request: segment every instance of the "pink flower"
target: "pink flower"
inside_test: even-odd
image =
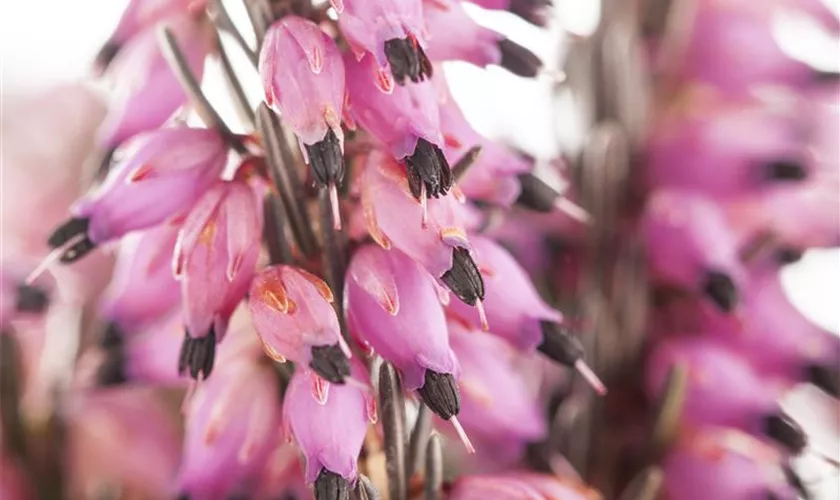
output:
[[[205,129],[174,128],[160,130],[138,138],[134,141],[125,161],[111,171],[102,185],[81,199],[71,207],[72,218],[57,228],[47,241],[52,248],[64,248],[61,259],[65,263],[72,262],[84,256],[98,245],[117,239],[132,231],[147,229],[186,214],[211,185],[217,180],[227,162],[227,148],[216,132]]]
[[[711,200],[684,190],[662,190],[656,192],[648,202],[641,224],[644,237],[647,243],[648,260],[652,276],[661,283],[697,292],[709,298],[724,312],[731,312],[736,306],[740,289],[744,284],[744,271],[738,255],[739,246],[721,211]]]
[[[372,245],[366,245],[356,250],[348,267],[345,294],[347,319],[354,336],[397,367],[401,371],[404,387],[408,390],[416,390],[431,409],[446,420],[458,414],[460,407],[460,397],[456,380],[458,373],[458,362],[449,345],[448,329],[432,276],[405,254],[395,249],[388,251]]]
[[[339,25],[356,58],[362,60],[367,54],[367,59],[372,60],[369,73],[359,76],[375,82],[382,92],[390,93],[394,88],[394,79],[401,86],[408,79],[415,83],[422,81],[431,76],[432,66],[424,51],[426,47],[422,0],[334,0],[340,7]]]
[[[309,366],[322,377],[331,382],[341,384],[350,373],[349,360],[351,353],[342,336],[338,319],[333,304],[333,293],[324,281],[305,271],[291,266],[272,266],[261,271],[251,285],[249,307],[255,327],[262,341],[265,351],[272,359],[283,362],[288,359],[305,366]]]
[[[397,164],[378,151],[372,151],[368,156],[362,180],[362,202],[366,224],[371,235],[383,248],[397,248],[422,265],[432,276],[441,280],[465,303],[479,307],[484,297],[484,285],[475,263],[469,252],[469,247],[458,202],[450,194],[437,199],[430,199],[425,204],[418,203],[406,189],[405,174]]]
[[[664,115],[657,124],[657,133],[653,135],[648,146],[646,171],[649,184],[655,187],[671,187],[696,190],[714,199],[729,200],[745,195],[763,192],[774,186],[797,183],[813,174],[815,159],[799,132],[802,126],[799,110],[791,106],[775,109],[756,101],[745,104],[733,105],[719,100],[714,94],[706,94],[695,88],[696,95],[691,94],[692,90],[687,91],[687,105]]]
[[[497,32],[481,26],[472,19],[463,8],[460,1],[454,0],[445,3],[428,1],[424,4],[423,14],[428,31],[428,57],[434,61],[462,60],[483,67],[490,65],[499,65],[520,76],[527,77],[535,77],[543,64],[533,53]]]
[[[535,388],[529,386],[530,380],[527,376],[529,360],[515,352],[509,345],[483,332],[468,328],[456,321],[450,320],[448,324],[450,335],[450,344],[460,363],[461,411],[458,416],[470,436],[478,439],[477,449],[480,455],[492,451],[493,461],[502,461],[504,455],[516,458],[523,452],[525,443],[541,440],[547,432],[544,413]]]
[[[112,105],[100,129],[98,142],[102,149],[112,149],[139,133],[154,130],[162,125],[182,106],[187,103],[187,96],[163,55],[161,51],[156,30],[146,30],[127,43],[114,60],[107,74],[113,79]],[[211,48],[211,38],[208,23],[201,19],[197,20],[186,14],[170,17],[167,23],[187,59],[189,67],[200,81],[203,74],[204,61]]]
[[[262,199],[257,197],[256,190],[244,182],[236,181],[218,181],[198,202],[185,221],[178,238],[173,263],[176,277],[180,280],[184,322],[186,329],[178,372],[183,373],[188,367],[192,378],[207,377],[212,369],[215,355],[215,344],[223,340],[230,317],[247,291],[254,273],[259,252],[263,221]]]
[[[187,411],[183,458],[177,481],[179,491],[191,498],[222,498],[235,493],[249,493],[240,489],[256,478],[269,455],[280,444],[281,414],[280,396],[277,377],[270,366],[243,359],[222,365],[215,376],[200,384],[189,403]]]
[[[690,500],[703,500],[715,498],[737,500],[749,500],[759,498],[770,498],[784,500],[794,500],[800,497],[789,483],[792,471],[783,462],[783,457],[772,447],[742,432],[730,429],[703,428],[696,435],[683,437],[664,460],[664,489],[666,497]]]
[[[138,234],[131,234],[121,241],[113,278],[99,303],[99,313],[102,318],[117,325],[120,329],[132,331],[141,330],[151,322],[155,322],[166,316],[180,304],[180,288],[172,272],[171,261],[180,226],[170,222]]]
[[[267,103],[274,106],[297,136],[306,162],[311,165],[316,181],[321,187],[329,187],[337,201],[336,187],[343,179],[345,170],[343,157],[344,141],[341,120],[345,95],[345,72],[341,54],[333,39],[311,21],[293,15],[281,18],[269,28],[261,52],[259,65]]]
[[[765,435],[777,441],[795,453],[801,452],[806,443],[806,437],[801,428],[791,420],[780,407],[778,401],[782,394],[778,387],[761,379],[748,363],[733,352],[710,340],[697,338],[683,338],[659,342],[648,361],[646,383],[649,395],[654,399],[663,388],[668,372],[677,364],[684,363],[688,374],[688,384],[681,415],[683,422],[694,425],[715,425],[736,427],[755,434]]]
[[[453,182],[450,167],[441,149],[444,144],[440,129],[438,109],[433,84],[429,82],[396,89],[389,95],[382,94],[364,75],[373,65],[370,57],[357,62],[351,57],[345,57],[349,103],[349,111],[355,121],[378,140],[384,144],[394,158],[403,164],[408,174],[408,185],[413,196],[422,201],[429,197],[436,198],[447,193]]]
[[[349,492],[357,477],[357,463],[371,417],[369,410],[372,406],[368,395],[359,387],[352,385],[331,385],[309,370],[302,369],[296,371],[289,384],[284,397],[283,412],[284,421],[297,445],[303,453],[306,463],[306,482],[315,484],[316,498],[325,498],[320,490],[336,490]],[[364,381],[369,378],[359,365],[354,364],[354,377]],[[347,498],[339,494],[336,498]]]
[[[461,476],[455,483],[449,498],[453,500],[481,500],[485,499],[504,500],[597,500],[601,498],[600,494],[572,479],[527,472],[510,472],[502,474],[491,475]]]

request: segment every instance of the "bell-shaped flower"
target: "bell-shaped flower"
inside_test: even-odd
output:
[[[330,385],[309,369],[301,369],[296,371],[289,383],[284,397],[283,408],[284,425],[289,429],[291,436],[304,455],[306,464],[305,478],[308,483],[314,483],[315,497],[319,500],[333,500],[347,497],[355,484],[358,472],[357,463],[369,424],[375,417],[371,410],[372,393],[365,393],[364,389],[355,385]],[[361,366],[354,362],[354,376],[361,380],[369,379]]]
[[[799,110],[791,106],[768,107],[766,103],[753,101],[746,104],[732,105],[699,90],[693,93],[688,89],[684,106],[663,114],[655,125],[656,130],[648,144],[646,168],[647,182],[654,187],[672,187],[695,190],[714,199],[728,200],[752,193],[757,193],[774,186],[798,183],[815,173],[814,153],[809,151],[801,133],[802,123]]]
[[[417,390],[424,401],[432,410],[447,421],[460,412],[460,396],[457,384],[458,362],[449,344],[448,329],[433,277],[407,255],[395,249],[389,251],[372,245],[366,245],[356,250],[348,267],[345,289],[346,311],[349,327],[358,340],[395,365],[401,371],[404,388],[411,391]]]
[[[525,77],[535,77],[542,66],[540,59],[529,50],[508,39],[502,34],[478,24],[465,11],[460,1],[438,2],[429,1],[424,4],[423,13],[429,35],[427,52],[430,59],[436,62],[455,60],[465,61],[481,67],[492,65],[499,65],[517,75]]]
[[[432,73],[432,65],[425,53],[426,35],[423,20],[423,0],[331,0],[339,12],[339,26],[357,60],[366,59],[371,61],[366,73],[358,76],[373,82],[382,92],[389,93],[394,90],[394,81],[403,86],[407,80],[416,83],[429,78]]]
[[[179,363],[179,373],[189,370],[192,378],[207,377],[213,367],[216,344],[222,340],[227,330],[230,317],[248,290],[259,253],[263,222],[262,201],[255,188],[242,181],[219,181],[201,198],[185,220],[177,241],[173,264],[176,277],[180,280],[184,322],[186,330]]]
[[[67,263],[75,261],[85,255],[98,245],[118,239],[130,232],[149,228],[185,215],[219,177],[227,161],[226,145],[215,131],[180,127],[160,130],[137,138],[126,153],[126,160],[110,171],[104,183],[81,199],[71,207],[72,218],[57,228],[48,239],[48,244],[61,252],[61,261]]]
[[[181,107],[187,103],[187,96],[161,50],[157,30],[144,30],[124,46],[109,68],[107,75],[113,80],[112,103],[104,122],[100,128],[98,142],[102,149],[113,149],[137,134],[159,128]],[[211,27],[205,18],[195,18],[185,13],[168,19],[166,23],[182,50],[190,70],[200,80],[203,74],[205,59],[211,48]]]
[[[660,283],[696,292],[713,301],[719,309],[725,312],[732,312],[737,305],[739,293],[745,283],[744,269],[738,254],[739,246],[735,235],[728,225],[722,212],[712,200],[685,190],[662,190],[654,193],[648,201],[641,223],[642,231],[647,244],[648,259],[651,276]]]
[[[251,283],[249,306],[253,322],[268,356],[277,361],[283,362],[287,359],[304,366],[308,366],[325,379],[334,383],[342,383],[350,373],[349,359],[352,355],[342,336],[339,322],[333,303],[333,293],[324,281],[302,269],[290,266],[281,265],[264,268]]]
[[[349,112],[355,122],[381,142],[396,160],[403,164],[407,172],[407,184],[413,196],[422,202],[429,197],[436,198],[447,193],[452,186],[453,180],[449,164],[442,150],[444,143],[440,130],[439,113],[434,85],[430,82],[395,89],[391,95],[382,94],[366,76],[373,64],[369,57],[357,62],[350,56],[345,56],[349,102]]]
[[[776,449],[749,435],[733,429],[703,428],[696,434],[682,437],[665,458],[663,464],[664,479],[663,488],[665,497],[689,500],[705,500],[715,498],[737,500],[749,500],[761,498],[785,500],[793,500],[800,498],[795,487],[789,483],[793,473],[784,463],[784,458]]]
[[[225,498],[236,493],[249,493],[240,490],[256,478],[267,458],[280,443],[282,435],[280,394],[277,375],[268,364],[252,362],[249,358],[223,364],[213,377],[199,385],[189,401],[186,411],[186,425],[183,458],[177,481],[179,493],[185,498]]]
[[[687,372],[687,387],[681,414],[682,423],[696,425],[714,425],[736,427],[758,435],[763,435],[775,440],[794,453],[800,452],[806,445],[806,437],[803,431],[781,408],[778,401],[782,395],[780,388],[769,381],[762,380],[748,362],[720,344],[709,339],[686,337],[659,342],[647,363],[646,385],[649,395],[655,399],[665,386],[668,374],[676,365],[682,365]]]
[[[99,302],[99,314],[102,319],[114,324],[119,329],[131,332],[141,330],[151,322],[157,322],[180,305],[180,287],[172,272],[171,262],[180,226],[172,223],[165,223],[141,233],[133,233],[121,240],[113,276],[109,285]]]
[[[266,102],[280,112],[284,121],[298,137],[304,158],[311,167],[318,185],[329,188],[333,197],[333,202],[337,209],[337,195],[336,186],[342,182],[345,172],[343,156],[344,143],[341,125],[345,95],[345,72],[341,54],[333,39],[311,21],[294,15],[289,15],[281,18],[268,29],[260,56],[259,67],[265,92]]]
[[[451,318],[448,323],[450,335],[450,344],[460,363],[461,412],[458,417],[476,445],[479,454],[491,453],[495,461],[519,458],[527,443],[539,441],[545,436],[547,429],[544,413],[535,388],[530,385],[531,379],[527,376],[529,360],[515,351],[507,344],[489,334],[472,329]]]
[[[362,202],[365,220],[369,232],[376,242],[385,249],[396,247],[424,267],[432,276],[441,280],[463,301],[480,309],[485,294],[483,280],[471,255],[460,206],[452,194],[429,200],[423,204],[417,202],[406,188],[405,173],[395,162],[375,149],[368,155],[362,179]]]

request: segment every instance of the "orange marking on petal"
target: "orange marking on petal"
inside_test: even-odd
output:
[[[264,340],[260,339],[264,351],[268,357],[277,362],[282,363],[286,363],[286,358],[277,351],[270,345]]]
[[[216,221],[211,219],[206,223],[201,232],[198,238],[198,243],[210,246],[216,233]]]
[[[479,272],[484,275],[488,277],[493,277],[496,275],[496,271],[493,268],[483,264],[479,264]]]
[[[139,167],[132,172],[129,178],[129,182],[138,182],[150,178],[155,172],[154,167],[148,164],[144,164]]]
[[[331,303],[335,300],[332,292],[328,284],[318,277],[302,269],[299,269],[300,274],[308,281],[314,285],[321,296],[329,302]]]
[[[279,280],[271,280],[262,284],[260,291],[262,299],[273,309],[284,314],[288,314],[289,312],[291,301],[288,296],[287,290]]]
[[[452,227],[442,229],[440,233],[441,239],[456,239],[462,241],[467,241],[467,236],[464,228]]]
[[[380,293],[377,294],[379,303],[391,316],[395,316],[399,310],[399,305],[398,301],[384,290],[380,290]]]
[[[453,136],[451,135],[444,135],[444,142],[446,146],[459,149],[463,147],[463,143]]]
[[[379,69],[376,73],[376,83],[378,88],[384,93],[389,94],[393,92],[394,86],[394,82],[388,69]]]

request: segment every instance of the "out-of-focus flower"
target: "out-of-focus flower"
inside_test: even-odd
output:
[[[141,330],[151,322],[156,322],[175,310],[180,303],[180,288],[172,272],[171,261],[180,225],[169,223],[148,230],[139,234],[131,234],[121,241],[119,252],[113,277],[100,302],[99,311],[100,316],[120,330],[134,331]]]
[[[669,499],[702,500],[714,498],[738,500],[749,500],[759,498],[769,498],[781,500],[793,500],[799,497],[795,488],[788,483],[790,472],[783,464],[783,456],[772,447],[742,432],[730,429],[704,428],[694,435],[683,437],[664,460],[664,484],[665,496]]]
[[[54,249],[62,248],[61,262],[69,263],[81,258],[98,245],[120,238],[130,232],[152,227],[186,214],[196,202],[219,177],[226,163],[227,149],[221,138],[215,132],[206,129],[174,128],[162,130],[137,138],[125,161],[112,171],[102,185],[71,206],[72,217],[54,231],[47,242]]]
[[[179,108],[187,103],[187,96],[162,53],[156,30],[145,30],[132,39],[119,53],[108,70],[107,76],[113,80],[112,101],[108,114],[99,132],[98,143],[101,148],[107,150],[117,147],[125,141],[140,133],[153,130],[163,125]],[[202,19],[197,19],[187,14],[169,17],[166,23],[182,50],[191,71],[200,81],[204,68],[204,61],[210,50],[212,40],[209,23]]]
[[[361,388],[353,385],[331,385],[309,370],[297,370],[289,383],[284,399],[283,413],[285,424],[305,457],[306,465],[306,481],[314,484],[316,499],[327,500],[346,498],[356,481],[358,472],[357,463],[368,425],[371,420],[369,397]],[[360,365],[354,363],[354,376],[360,380],[368,379]]]
[[[72,498],[90,498],[116,487],[125,498],[165,498],[172,494],[171,489],[179,458],[178,435],[174,420],[152,390],[140,388],[126,388],[112,391],[95,391],[75,394],[68,408],[67,419],[67,455],[64,461],[70,467],[67,477]]]
[[[173,263],[176,277],[180,280],[184,322],[186,329],[179,362],[179,373],[188,371],[193,378],[209,376],[214,364],[216,344],[222,341],[227,331],[229,319],[247,291],[255,271],[263,223],[262,200],[257,194],[257,189],[240,180],[219,181],[201,198],[187,217],[178,238]]]
[[[801,133],[804,124],[796,109],[785,107],[774,109],[756,101],[735,105],[719,101],[717,97],[695,89],[686,91],[686,106],[663,115],[657,124],[658,132],[651,137],[648,147],[647,182],[654,187],[674,187],[695,190],[714,199],[723,200],[756,193],[774,186],[799,183],[815,172],[815,159]]]
[[[274,106],[282,115],[283,119],[298,137],[304,158],[311,167],[315,180],[320,186],[329,188],[333,199],[334,209],[337,215],[337,187],[343,180],[345,169],[343,157],[344,139],[341,122],[345,97],[345,71],[341,54],[333,39],[311,21],[295,16],[284,16],[269,28],[261,51],[259,65],[267,103]],[[340,228],[340,219],[336,218],[335,222]]]
[[[461,410],[459,418],[476,445],[479,456],[490,453],[493,462],[504,463],[505,457],[516,458],[522,453],[526,443],[536,441],[544,437],[546,430],[545,418],[535,390],[529,386],[529,379],[525,376],[528,370],[526,357],[519,355],[510,346],[486,333],[471,329],[455,320],[449,320],[450,344],[460,363]]]
[[[436,0],[429,0],[424,3],[423,15],[429,33],[428,56],[434,61],[462,60],[483,67],[490,65],[499,65],[517,75],[525,77],[535,77],[542,66],[540,59],[530,51],[497,32],[479,25],[467,13],[459,0],[446,1]]]
[[[32,315],[38,315],[44,312],[49,305],[50,296],[47,290],[40,286],[27,284],[24,275],[14,268],[14,264],[10,262],[1,262],[0,267],[0,330],[5,330],[11,323],[15,319]]]
[[[422,0],[333,0],[340,12],[339,25],[356,58],[360,60],[364,58],[372,60],[372,64],[365,66],[365,73],[359,75],[360,78],[374,82],[382,92],[390,93],[394,88],[394,81],[403,86],[407,80],[417,83],[430,77],[432,73],[432,66],[424,51],[426,44],[426,34],[423,22],[423,9]]]
[[[765,435],[777,441],[796,454],[806,446],[806,437],[802,429],[781,410],[778,402],[782,394],[780,388],[762,380],[749,364],[735,353],[708,339],[698,338],[682,338],[659,342],[648,360],[647,369],[647,388],[653,399],[663,390],[668,373],[676,364],[684,364],[688,374],[688,381],[685,399],[681,415],[684,423],[696,425],[715,425],[736,427],[758,435]]]
[[[450,498],[454,500],[480,500],[492,498],[498,500],[600,500],[602,496],[598,492],[587,487],[572,479],[525,472],[513,472],[503,474],[480,476],[464,476],[455,481]]]
[[[745,285],[745,272],[739,259],[737,238],[726,222],[724,215],[711,200],[686,190],[659,190],[653,194],[648,202],[641,224],[647,247],[649,266],[652,277],[661,283],[695,292],[708,298],[722,311],[731,313],[738,303],[739,293]]]
[[[184,454],[177,481],[178,491],[187,498],[226,498],[230,495],[249,494],[248,485],[257,478],[266,460],[281,440],[281,414],[280,395],[277,376],[270,366],[264,363],[255,363],[246,358],[234,360],[221,366],[214,376],[200,385],[190,400],[186,415],[186,432],[184,440]]]
[[[370,59],[356,61],[351,57],[345,57],[349,103],[349,111],[354,120],[384,145],[395,159],[403,164],[407,173],[408,186],[414,197],[424,203],[427,198],[437,198],[447,193],[452,186],[453,180],[449,164],[441,149],[444,143],[440,130],[439,114],[433,85],[429,82],[396,89],[392,95],[385,95],[379,92],[372,83],[363,78],[366,70],[372,63]]]
[[[287,359],[311,368],[322,377],[333,383],[343,383],[345,377],[350,374],[349,360],[351,353],[342,336],[338,319],[333,306],[333,293],[324,281],[301,269],[290,266],[274,266],[262,270],[253,281],[250,293],[249,306],[255,327],[260,336],[266,353],[274,360],[283,362]]]
[[[362,184],[362,201],[366,225],[372,237],[385,249],[395,247],[419,263],[434,277],[444,282],[457,297],[472,306],[480,307],[485,294],[483,281],[471,253],[457,200],[451,194],[419,204],[406,189],[405,174],[396,163],[378,151],[372,151],[367,158]]]

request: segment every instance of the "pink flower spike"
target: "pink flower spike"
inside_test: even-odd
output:
[[[370,57],[357,62],[352,56],[345,55],[350,113],[358,124],[386,146],[393,157],[404,165],[407,172],[407,183],[414,198],[421,201],[421,189],[425,185],[427,197],[437,198],[447,193],[452,186],[453,180],[449,164],[441,148],[445,145],[440,130],[439,117],[434,88],[431,82],[396,88],[391,95],[383,95],[365,75],[373,69]]]
[[[365,77],[373,81],[374,75],[382,82],[380,87],[384,90],[392,87],[394,79],[401,87],[407,80],[418,83],[432,76],[432,66],[424,50],[426,46],[422,0],[343,0],[343,10],[339,18],[339,26],[357,59],[369,59],[373,61],[373,67]]]
[[[192,377],[197,378],[201,372],[204,378],[208,378],[214,363],[216,344],[224,339],[230,318],[247,291],[254,273],[260,247],[259,242],[262,236],[262,199],[252,187],[240,181],[218,181],[195,206],[188,216],[178,237],[173,263],[176,276],[180,279],[184,320],[186,330],[179,363],[179,374],[189,370]]]
[[[181,107],[187,103],[187,96],[161,51],[157,30],[151,29],[141,33],[122,49],[109,68],[107,75],[113,79],[112,105],[100,129],[98,142],[101,148],[108,150],[116,147],[137,134],[159,128]],[[183,51],[190,69],[200,80],[203,74],[204,61],[210,50],[212,37],[209,23],[201,19],[195,19],[187,13],[167,19],[167,24]]]
[[[431,60],[437,62],[456,60],[466,61],[481,67],[492,65],[499,65],[519,76],[526,77],[535,77],[539,72],[543,64],[532,52],[510,40],[501,34],[478,24],[465,11],[460,1],[450,1],[445,6],[426,2],[423,10],[425,22],[429,32],[428,55]]]
[[[484,298],[484,285],[478,269],[469,252],[469,244],[463,224],[461,207],[451,194],[439,198],[426,200],[427,221],[423,226],[423,206],[415,201],[406,188],[405,173],[397,164],[378,151],[372,151],[367,158],[362,185],[362,201],[366,224],[371,236],[384,248],[396,247],[419,263],[431,274],[443,282],[463,301],[472,306]]]
[[[386,251],[371,244],[356,250],[348,269],[345,290],[348,323],[353,334],[360,342],[369,344],[375,352],[394,364],[401,371],[405,389],[418,391],[420,396],[432,410],[446,420],[458,414],[460,406],[460,395],[456,381],[458,366],[455,356],[449,346],[447,324],[433,284],[433,278],[408,256],[397,250]]]
[[[341,54],[334,40],[311,21],[290,14],[278,20],[269,28],[261,51],[259,65],[267,102],[277,110],[299,139],[303,156],[311,167],[316,182],[320,187],[330,189],[335,215],[338,211],[336,186],[342,183],[345,173],[343,154],[344,135],[341,126],[345,96],[345,70]],[[335,218],[334,222],[340,229],[340,218]]]
[[[150,228],[185,215],[219,177],[227,161],[227,148],[216,132],[204,129],[170,128],[143,135],[133,141],[124,161],[112,170],[102,185],[90,192],[71,207],[72,218],[57,228],[48,239],[49,247],[62,250],[59,261],[63,263],[74,262],[88,253],[98,245],[120,238],[130,232]]]
[[[255,328],[269,357],[279,361],[288,359],[304,366],[308,366],[326,380],[341,385],[350,374],[349,359],[352,355],[342,336],[338,319],[333,304],[333,293],[324,281],[303,270],[290,266],[281,265],[269,267],[261,271],[251,284],[249,306]]]
[[[329,398],[322,402],[317,400],[312,393],[312,378],[321,379],[308,369],[300,369],[295,372],[286,390],[283,407],[283,416],[295,441],[305,456],[306,464],[306,481],[314,484],[317,498],[326,498],[319,491],[332,487],[349,491],[358,476],[357,463],[369,422],[367,397],[359,388],[349,385],[332,385],[329,389]],[[360,365],[354,363],[354,376],[364,378]]]

